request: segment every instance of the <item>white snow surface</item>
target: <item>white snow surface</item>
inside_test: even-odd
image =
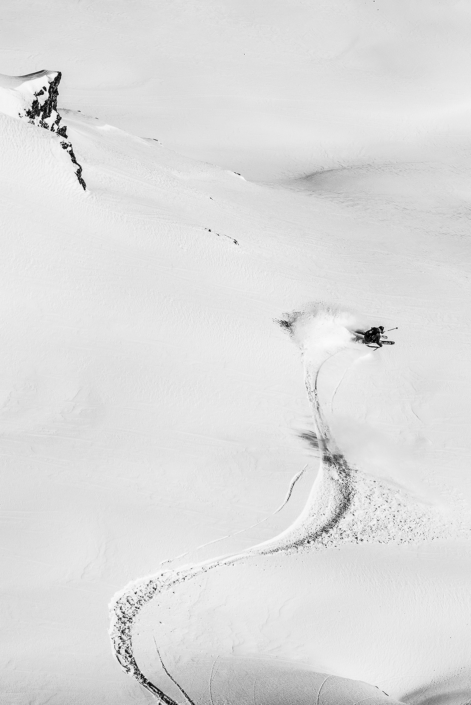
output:
[[[471,528],[470,214],[469,49],[471,10],[463,3],[362,1],[217,3],[75,3],[65,13],[57,1],[24,6],[25,21],[18,20],[18,3],[4,0],[2,71],[24,77],[0,79],[0,217],[2,226],[0,383],[2,564],[1,705],[124,705],[156,702],[149,686],[181,704],[186,700],[177,684],[197,703],[274,705],[388,703],[465,705],[471,701]],[[87,193],[80,188],[57,136],[17,118],[26,100],[57,73],[36,71],[41,66],[56,66],[64,73],[60,111],[87,179]],[[375,351],[354,342],[352,331],[382,322],[397,345]]]

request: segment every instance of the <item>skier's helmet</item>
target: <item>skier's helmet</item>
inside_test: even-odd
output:
[[[384,330],[384,326],[379,326],[379,329],[383,334]]]

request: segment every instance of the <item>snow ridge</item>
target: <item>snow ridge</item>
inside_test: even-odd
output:
[[[322,304],[287,316],[280,324],[288,331],[302,351],[305,364],[306,388],[312,407],[322,457],[320,470],[305,509],[295,523],[282,534],[236,555],[224,556],[195,565],[185,566],[176,570],[168,570],[131,583],[114,596],[110,605],[111,619],[110,635],[115,656],[123,669],[157,697],[160,704],[177,705],[174,701],[150,681],[140,670],[134,657],[132,639],[133,624],[139,612],[155,595],[205,572],[260,555],[311,549],[320,549],[345,543],[413,543],[450,536],[449,523],[434,509],[418,503],[400,490],[394,491],[377,480],[352,467],[336,446],[323,412],[319,398],[318,385],[320,373],[325,370],[330,359],[352,345],[361,350],[354,341],[350,326],[355,327],[355,319],[350,313],[333,309]],[[289,499],[294,481],[287,494]]]
[[[82,176],[82,167],[77,161],[72,144],[67,134],[67,127],[62,122],[62,118],[57,109],[57,103],[59,92],[59,86],[62,76],[61,72],[45,70],[19,77],[0,75],[0,111],[13,116],[25,119],[31,124],[57,134],[61,138],[60,145],[67,152],[75,168],[75,174],[82,188],[86,191],[86,184]]]

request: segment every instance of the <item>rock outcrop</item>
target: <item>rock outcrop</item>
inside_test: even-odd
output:
[[[71,141],[68,136],[66,125],[62,123],[62,118],[57,110],[58,88],[62,76],[61,72],[46,70],[22,76],[10,76],[0,75],[0,110],[5,113],[28,121],[29,123],[50,131],[58,135],[62,147],[69,155],[74,167],[75,174],[82,188],[86,191],[86,184],[82,175],[82,168],[76,158]]]

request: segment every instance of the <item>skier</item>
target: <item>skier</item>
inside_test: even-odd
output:
[[[384,336],[384,326],[377,327],[373,327],[364,333],[363,340],[365,344],[376,344],[378,347],[382,347],[382,338],[387,336]]]
[[[377,327],[373,327],[366,331],[354,331],[357,337],[356,339],[369,346],[376,346],[376,350],[385,344],[390,345],[395,345],[394,341],[390,341],[384,333],[384,326],[379,326]]]

